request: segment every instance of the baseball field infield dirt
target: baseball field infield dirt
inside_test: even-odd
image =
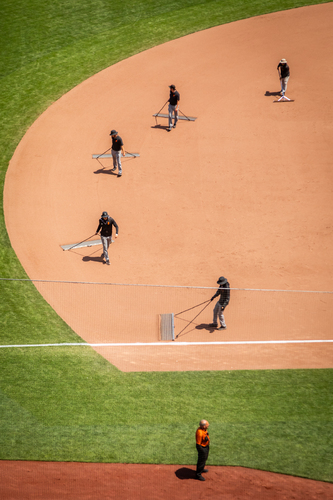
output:
[[[59,315],[88,343],[126,344],[94,348],[120,370],[204,370],[281,368],[333,368],[332,319],[332,294],[304,295],[314,291],[332,291],[332,132],[333,84],[331,23],[333,3],[252,18],[207,30],[150,49],[102,71],[67,93],[42,114],[25,134],[11,161],[5,181],[4,204],[6,225],[13,248],[30,278],[46,281],[35,285]],[[102,464],[38,464],[2,462],[0,468],[13,479],[6,486],[6,499],[21,498],[22,483],[28,488],[24,498],[73,498],[258,498],[277,499],[332,498],[332,485],[244,469],[212,467],[205,483],[194,482],[188,467]],[[226,311],[227,331],[210,330],[213,306],[209,307],[184,335],[171,345],[130,345],[159,343],[158,317],[160,313],[181,311],[212,297],[218,276],[225,275],[236,290]],[[63,251],[61,245],[79,242],[95,233],[102,210],[107,210],[119,225],[119,236],[110,248],[110,267],[103,264],[100,246]],[[175,84],[181,95],[180,108],[184,115],[196,117],[194,122],[183,120],[169,133],[166,119],[152,117],[169,97],[169,84]],[[127,151],[141,154],[139,158],[123,158],[123,177],[114,175],[111,159],[92,159],[110,147],[109,132],[114,127],[123,139]],[[287,58],[291,73],[286,94],[293,102],[280,102],[277,64],[281,58]],[[131,284],[206,287],[198,291],[127,286]],[[267,342],[262,344],[245,344],[246,340]],[[77,285],[52,281],[90,283]],[[241,344],[208,344],[221,341]],[[316,343],[287,343],[308,340]],[[183,324],[178,318],[178,332]]]

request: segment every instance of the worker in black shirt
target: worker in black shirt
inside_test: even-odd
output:
[[[117,131],[113,129],[114,130],[111,130],[110,134],[112,141],[112,147],[111,152],[113,160],[113,167],[112,171],[116,170],[118,166],[118,173],[117,177],[121,177],[122,175],[121,153],[124,157],[126,155],[125,154],[123,142]]]
[[[221,276],[216,283],[219,284],[219,288],[215,294],[211,299],[212,302],[219,295],[219,299],[214,308],[213,318],[213,322],[210,326],[217,328],[218,324],[217,319],[219,318],[221,326],[217,329],[221,330],[226,329],[226,325],[223,312],[224,312],[225,308],[229,303],[230,299],[230,285],[225,277]]]
[[[113,242],[112,237],[112,226],[114,226],[116,230],[116,239],[118,236],[118,226],[115,220],[111,217],[110,217],[106,211],[104,211],[101,216],[98,227],[95,234],[98,234],[101,230],[100,235],[101,239],[103,248],[103,252],[102,256],[104,256],[107,265],[110,265],[109,259],[108,252],[109,245]]]
[[[169,103],[168,112],[169,110],[169,126],[167,130],[170,131],[174,128],[175,128],[178,120],[179,104],[180,99],[180,95],[178,91],[176,89],[175,85],[171,85],[169,86],[170,90],[170,96],[168,101]],[[172,118],[174,114],[174,125],[172,125]]]
[[[281,59],[277,67],[277,69],[279,73],[280,82],[281,86],[281,92],[282,96],[284,96],[287,89],[288,79],[289,81],[290,75],[290,69],[287,63],[287,59]]]

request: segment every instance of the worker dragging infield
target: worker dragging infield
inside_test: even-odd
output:
[[[216,328],[218,327],[218,318],[220,321],[220,325],[219,330],[223,330],[227,328],[224,317],[224,313],[225,307],[229,304],[230,298],[230,285],[225,277],[221,276],[216,283],[219,284],[219,288],[215,294],[211,299],[212,302],[219,295],[219,299],[214,308],[213,317],[213,323],[209,325]]]
[[[104,211],[101,216],[98,227],[96,231],[96,236],[100,230],[100,235],[103,248],[103,252],[102,256],[104,256],[107,265],[110,265],[109,257],[108,253],[109,245],[113,242],[112,237],[112,226],[114,226],[116,230],[115,238],[119,237],[118,236],[118,226],[115,220],[111,217],[110,217],[106,211]]]

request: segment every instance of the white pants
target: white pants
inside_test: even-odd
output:
[[[281,85],[281,91],[284,95],[287,89],[287,86],[289,78],[289,75],[288,77],[282,78],[280,79]]]
[[[217,320],[219,317],[220,322],[222,327],[226,327],[226,325],[225,321],[221,304],[218,302],[217,302],[214,308],[213,315],[213,323],[216,324],[217,324]]]
[[[101,235],[100,235],[102,243],[104,256],[105,260],[108,261],[109,259],[108,250],[109,246],[113,241],[111,237],[111,236],[106,237]]]
[[[178,106],[169,104],[168,110],[169,112],[169,128],[172,128],[172,118],[174,114],[174,126],[176,126],[178,119],[178,110],[175,108]]]
[[[122,169],[121,158],[122,152],[120,151],[114,151],[113,149],[111,150],[113,161],[113,166],[115,170],[118,166],[118,174],[122,175]]]

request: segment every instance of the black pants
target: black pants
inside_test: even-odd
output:
[[[203,447],[200,445],[196,444],[196,446],[198,453],[198,458],[196,471],[196,475],[201,475],[202,471],[204,470],[206,462],[208,458],[209,452],[209,445],[205,446],[207,447]]]

